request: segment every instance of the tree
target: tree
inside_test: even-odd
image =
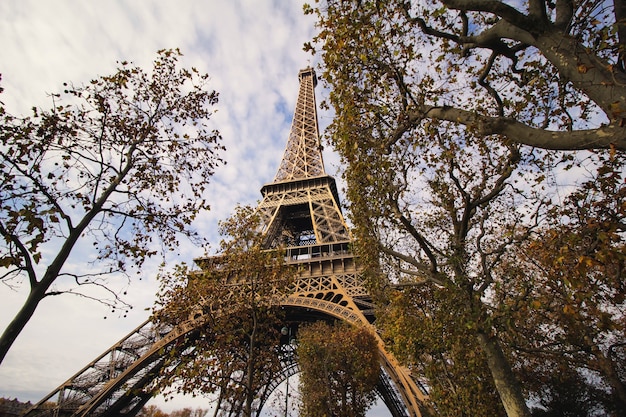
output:
[[[22,307],[0,338],[0,363],[40,303],[47,297],[66,293],[94,298],[82,289],[86,286],[97,286],[109,292],[115,303],[120,297],[102,278],[119,273],[128,275],[133,267],[139,271],[147,258],[177,249],[181,234],[199,243],[200,239],[191,228],[191,222],[200,211],[209,209],[203,195],[207,182],[221,161],[218,153],[223,149],[218,131],[208,129],[208,122],[218,98],[217,92],[204,90],[209,77],[196,71],[176,68],[180,51],[164,50],[157,55],[151,75],[127,62],[121,62],[116,74],[97,78],[83,86],[67,85],[63,95],[53,95],[53,108],[48,111],[33,109],[32,117],[18,118],[1,109],[2,124],[0,128],[2,181],[0,185],[0,233],[3,237],[0,252],[1,280],[9,285],[24,280],[30,286],[30,292]],[[81,258],[81,262],[91,267],[77,271],[66,266],[73,256]],[[84,251],[93,247],[93,257]]]
[[[176,410],[171,413],[170,412],[170,417],[205,417],[208,412],[208,410],[200,409],[202,408],[195,408],[197,409],[193,410],[190,408],[184,408],[181,410]]]
[[[545,401],[563,408],[566,403],[577,404],[567,399],[577,395],[585,403],[578,403],[589,410],[587,414],[579,411],[577,415],[594,415],[600,410],[607,414],[624,415],[626,408],[626,369],[623,365],[626,352],[626,320],[623,308],[626,292],[622,281],[626,268],[626,243],[623,238],[626,227],[626,187],[623,155],[614,155],[606,158],[596,171],[559,205],[550,209],[545,226],[536,230],[532,238],[512,252],[513,256],[504,263],[513,279],[494,290],[500,308],[494,313],[517,357],[525,376],[526,384],[536,397],[541,398],[544,391],[553,394]],[[568,386],[567,392],[558,386]]]
[[[137,415],[137,417],[167,417],[168,415],[169,414],[165,413],[155,405],[149,405],[141,409]]]
[[[176,274],[162,276],[162,288],[154,317],[158,325],[175,326],[192,317],[200,320],[197,331],[171,352],[171,364],[167,367],[160,383],[163,388],[173,386],[179,392],[198,394],[218,393],[215,415],[241,415],[249,417],[258,412],[258,401],[267,394],[268,384],[280,374],[282,367],[280,360],[280,330],[284,323],[280,303],[289,290],[294,271],[285,265],[281,250],[263,250],[264,237],[259,231],[259,216],[250,207],[239,207],[234,216],[221,224],[220,231],[224,238],[220,245],[221,255],[198,260],[199,271],[190,271],[183,265]]]
[[[154,405],[148,405],[141,409],[137,415],[137,417],[204,417],[208,412],[208,410],[197,408],[194,411],[190,408],[184,408],[180,410],[175,410],[168,414],[164,412],[158,407]]]
[[[319,47],[323,60],[322,76],[331,87],[329,102],[337,114],[327,134],[347,165],[345,174],[359,254],[370,266],[371,285],[386,303],[405,302],[404,314],[419,316],[418,324],[434,320],[433,329],[449,325],[446,309],[454,308],[453,325],[465,327],[475,338],[507,415],[530,415],[526,402],[528,384],[520,385],[522,361],[504,323],[513,318],[508,299],[495,297],[499,289],[513,291],[510,297],[521,297],[533,285],[515,287],[518,276],[534,269],[515,264],[519,248],[529,244],[549,226],[551,206],[561,202],[550,179],[561,169],[581,172],[579,156],[591,171],[603,165],[602,159],[619,157],[626,147],[622,117],[624,76],[619,4],[613,9],[600,2],[528,2],[524,10],[496,1],[449,0],[419,2],[383,1],[326,1],[316,9],[306,6],[306,12],[317,12],[319,32],[312,47]],[[412,360],[416,363],[438,357],[443,361],[457,360],[465,354],[427,336]],[[430,313],[413,300],[393,295],[390,286],[422,286],[426,294],[432,291]],[[457,387],[472,392],[458,373],[464,368],[450,366]],[[608,149],[593,154],[549,152],[545,150]],[[387,328],[387,337],[395,351],[404,339]],[[527,343],[538,342],[536,332],[528,332]]]
[[[465,327],[474,337],[489,370],[492,381],[509,416],[529,415],[522,389],[501,337],[493,325],[491,291],[500,281],[509,279],[505,274],[498,274],[497,268],[514,246],[527,239],[541,211],[542,201],[533,184],[542,185],[541,176],[530,163],[535,156],[533,151],[514,144],[502,144],[498,138],[482,138],[449,123],[430,124],[428,145],[418,136],[407,136],[399,143],[388,148],[379,146],[385,128],[364,120],[363,112],[339,115],[330,127],[333,142],[347,163],[345,175],[358,254],[370,271],[371,285],[383,293],[382,303],[395,298],[384,293],[393,284],[423,285],[440,294],[432,300],[440,303],[445,300],[454,307],[454,325]],[[423,352],[436,357],[443,346],[439,344],[425,346]],[[424,315],[423,311],[416,305],[405,314]],[[458,382],[472,383],[466,378],[457,378]]]
[[[338,116],[330,127],[331,138],[347,164],[345,173],[358,254],[368,267],[370,283],[379,297],[377,324],[391,347],[411,368],[423,371],[435,408],[451,415],[493,415],[499,408],[492,394],[494,387],[507,415],[530,415],[526,400],[558,387],[555,370],[569,381],[584,382],[584,375],[599,375],[614,393],[609,403],[583,383],[570,386],[591,399],[594,409],[621,409],[608,403],[620,404],[619,358],[623,357],[623,286],[620,279],[624,269],[624,183],[623,154],[608,151],[589,156],[599,175],[570,188],[569,196],[555,204],[550,200],[547,165],[555,161],[545,154],[517,144],[502,144],[498,138],[483,138],[448,122],[430,122],[428,144],[418,136],[407,136],[389,148],[379,146],[386,129],[369,121],[367,113],[354,112]],[[579,169],[565,157],[566,168]]]
[[[609,2],[593,0],[534,0],[513,4],[501,1],[453,0],[427,0],[419,2],[404,0],[366,0],[350,1],[326,0],[315,9],[305,5],[306,13],[317,13],[319,32],[316,38],[324,63],[323,77],[332,85],[331,102],[340,114],[353,107],[372,114],[377,123],[385,124],[388,133],[380,145],[385,146],[398,142],[406,133],[426,129],[423,121],[435,119],[461,124],[483,136],[499,135],[502,140],[541,148],[567,150],[612,148],[626,150],[626,74],[625,69],[626,7],[622,1]]]
[[[438,416],[501,416],[506,415],[491,377],[485,354],[479,345],[471,325],[462,318],[467,315],[458,307],[464,302],[450,296],[450,292],[439,291],[428,286],[421,285],[407,287],[390,295],[390,300],[381,307],[377,317],[376,326],[382,330],[381,337],[386,341],[386,345],[392,346],[398,360],[411,369],[413,374],[426,378],[429,399],[435,404]]]
[[[298,343],[296,351],[301,372],[300,381],[300,390],[302,399],[301,412],[303,416],[322,416],[355,417],[364,416],[375,400],[375,388],[379,378],[380,366],[376,338],[366,329],[341,322],[330,324],[323,322],[317,322],[301,328],[298,332]]]
[[[602,389],[586,382],[580,374],[567,372],[570,370],[568,369],[557,368],[566,372],[559,375],[553,374],[551,380],[543,381],[544,385],[532,411],[533,417],[574,417],[606,415],[619,415],[619,409],[612,412],[597,406],[602,401],[598,401],[598,397],[602,397]],[[548,365],[555,365],[551,363]]]

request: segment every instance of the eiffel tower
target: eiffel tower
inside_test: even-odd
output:
[[[375,319],[372,299],[363,283],[362,271],[351,249],[351,236],[341,210],[340,201],[334,178],[326,174],[323,161],[314,91],[318,80],[313,69],[307,68],[299,72],[300,86],[292,126],[283,158],[274,180],[261,188],[263,198],[257,209],[261,217],[266,249],[284,247],[286,263],[298,266],[299,275],[295,281],[294,290],[280,303],[287,315],[287,322],[310,321],[318,319],[341,320],[370,330],[377,337],[381,369],[376,392],[394,417],[418,417],[427,409],[425,393],[412,378],[408,370],[402,367],[386,349],[374,326]],[[194,331],[207,324],[202,319],[191,319],[170,328],[158,327],[149,319],[95,359],[28,410],[24,416],[134,416],[155,393],[154,381],[165,364],[168,353],[176,343],[193,341]],[[282,382],[299,371],[292,351],[282,356],[283,372],[265,388],[255,406],[258,416],[269,396]]]

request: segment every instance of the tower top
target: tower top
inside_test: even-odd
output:
[[[257,208],[261,216],[261,230],[266,236],[266,247],[271,248],[283,246],[290,247],[312,247],[318,245],[349,241],[351,237],[341,211],[339,196],[334,178],[325,173],[320,140],[314,91],[317,81],[314,68],[308,67],[298,72],[300,86],[292,124],[284,155],[274,181],[260,189],[264,199]]]
[[[298,78],[300,82],[305,77],[312,76],[313,83],[313,87],[314,89],[317,85],[317,79],[316,74],[313,68],[309,66],[308,67],[303,69],[299,71],[299,73]]]
[[[326,175],[322,155],[322,146],[320,140],[316,105],[314,89],[317,84],[317,78],[313,68],[307,67],[299,72],[298,77],[300,82],[299,91],[292,124],[284,155],[274,181],[279,182],[310,178]]]

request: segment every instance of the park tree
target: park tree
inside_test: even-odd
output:
[[[99,77],[84,85],[65,84],[63,93],[54,95],[51,110],[34,109],[30,117],[13,117],[4,108],[0,109],[0,151],[2,178],[0,185],[0,261],[2,282],[10,286],[25,282],[30,288],[27,298],[0,338],[0,363],[40,303],[47,297],[70,294],[94,298],[85,288],[96,286],[108,292],[108,296],[99,298],[101,302],[118,305],[121,296],[115,286],[108,286],[106,276],[131,276],[132,270],[139,271],[147,258],[177,250],[180,237],[185,236],[197,243],[202,242],[190,226],[198,213],[209,208],[204,195],[207,183],[220,163],[221,139],[217,131],[210,128],[208,123],[218,99],[218,93],[206,89],[209,76],[194,69],[179,68],[178,60],[181,54],[178,50],[161,50],[150,73],[128,62],[121,62],[113,75]],[[68,261],[79,260],[85,266],[79,270],[68,267]]]
[[[147,405],[138,412],[137,417],[204,417],[208,414],[208,410],[200,408],[192,409],[187,407],[179,410],[175,410],[168,414],[155,405]]]
[[[311,48],[321,51],[324,64],[323,76],[333,87],[331,98],[336,110],[341,114],[350,106],[373,114],[389,133],[379,145],[386,146],[399,141],[408,132],[425,129],[422,121],[436,119],[461,124],[483,136],[499,135],[502,140],[541,148],[567,150],[612,148],[626,150],[626,74],[625,70],[626,8],[623,1],[571,0],[510,2],[466,0],[323,0],[314,7],[305,6],[307,13],[317,12],[319,32]]]
[[[162,411],[158,406],[154,405],[148,405],[144,407],[138,412],[137,417],[166,417],[169,415],[168,414]]]
[[[588,411],[578,411],[576,415],[594,415],[600,410],[609,415],[623,415],[626,408],[626,328],[624,275],[626,271],[626,173],[624,169],[624,155],[607,156],[594,173],[590,172],[588,178],[558,206],[552,207],[543,226],[534,232],[532,238],[514,250],[511,258],[502,264],[513,278],[495,289],[494,294],[499,306],[494,315],[519,363],[528,388],[539,399],[544,392],[550,394],[543,400],[561,406],[577,404],[571,398],[577,397]],[[564,385],[569,391],[562,392]]]
[[[230,416],[240,415],[249,417],[258,413],[259,400],[268,395],[268,386],[281,372],[281,329],[284,325],[283,312],[279,305],[291,287],[294,271],[284,263],[284,258],[280,250],[264,250],[264,237],[259,231],[259,216],[251,207],[239,207],[230,219],[220,223],[220,232],[224,238],[221,242],[218,255],[197,260],[198,269],[192,270],[182,264],[175,273],[162,275],[162,288],[159,294],[154,319],[158,326],[175,326],[190,319],[194,320],[196,329],[188,338],[170,353],[171,363],[165,367],[160,383],[161,389],[167,392],[173,391],[197,395],[216,394],[215,415]]]
[[[439,291],[431,286],[422,285],[416,286],[405,286],[402,291],[394,291],[389,295],[389,299],[378,311],[376,325],[382,330],[381,336],[393,349],[398,360],[411,369],[413,374],[425,378],[429,398],[436,406],[437,416],[501,416],[505,415],[491,376],[484,352],[481,349],[471,327],[466,326],[458,314],[465,314],[459,307],[458,300],[450,296],[449,292]]]
[[[341,322],[330,324],[320,321],[300,328],[298,332],[296,353],[301,371],[300,379],[301,407],[301,415],[310,417],[317,416],[363,417],[375,400],[375,389],[380,373],[380,365],[376,338],[368,329]]]
[[[493,321],[492,290],[510,277],[497,270],[509,252],[528,237],[542,212],[543,200],[535,188],[542,185],[542,175],[531,163],[534,152],[515,144],[502,144],[498,138],[486,139],[446,122],[430,124],[430,143],[421,145],[418,138],[408,137],[400,144],[384,149],[378,146],[381,130],[380,126],[350,117],[340,118],[331,125],[333,141],[347,163],[345,174],[358,255],[370,271],[368,275],[375,294],[382,293],[380,303],[384,306],[379,315],[384,317],[386,309],[404,308],[404,314],[420,317],[422,329],[433,319],[432,330],[458,326],[458,330],[419,339],[420,349],[414,351],[413,362],[418,363],[426,357],[433,358],[432,367],[453,359],[461,361],[473,354],[468,349],[479,349],[472,363],[449,368],[461,372],[480,368],[481,360],[487,367],[491,381],[481,387],[472,387],[473,379],[460,375],[452,375],[456,384],[466,384],[464,398],[477,389],[487,390],[492,383],[509,417],[529,415],[523,391],[506,346]],[[429,297],[431,314],[420,302],[387,294],[390,284],[421,286],[437,294]],[[384,330],[384,318],[380,323],[393,351],[405,336],[390,329]],[[447,335],[454,338],[448,346],[439,339]],[[458,397],[455,407],[471,404]],[[427,381],[426,386],[436,386],[436,381]],[[471,336],[474,340],[469,343],[463,339]],[[454,343],[464,344],[458,351]],[[401,307],[393,304],[403,300]],[[471,413],[466,407],[461,413]],[[435,402],[435,408],[444,408]]]
[[[209,410],[207,410],[200,408],[193,409],[188,407],[179,410],[175,410],[170,413],[168,417],[205,417],[208,413]]]
[[[582,172],[601,171],[608,161],[619,161],[625,148],[622,111],[624,95],[621,3],[532,1],[516,6],[499,2],[452,0],[415,2],[401,1],[326,1],[304,9],[317,14],[319,32],[310,48],[322,52],[322,77],[331,87],[328,103],[337,113],[327,133],[346,164],[345,177],[359,253],[369,268],[372,288],[384,306],[379,317],[392,313],[417,317],[416,323],[436,329],[460,326],[476,339],[476,365],[483,359],[507,416],[529,416],[527,401],[531,393],[519,349],[512,336],[526,336],[525,344],[539,343],[537,332],[510,332],[505,323],[514,317],[509,303],[534,286],[521,284],[520,276],[535,273],[537,259],[522,265],[519,250],[541,245],[549,235],[556,206],[590,185],[576,177]],[[465,371],[458,361],[470,354],[432,338],[425,337],[405,360],[436,367],[438,356],[452,373]],[[604,254],[619,253],[624,237],[623,222],[613,220],[612,248]],[[391,328],[383,329],[394,351],[400,351],[408,339]],[[588,298],[581,305],[598,314],[609,304],[604,298]],[[420,301],[409,293],[399,296],[390,289],[412,287],[430,296]],[[451,374],[466,396],[473,389],[462,374]],[[556,285],[568,286],[565,271],[551,275]],[[545,331],[549,318],[537,315],[534,324]],[[559,189],[556,179],[567,177],[569,188]],[[561,321],[559,331],[570,333],[567,321]],[[572,312],[573,305],[562,304],[561,312]],[[566,376],[577,379],[570,362]],[[447,332],[460,341],[463,331]],[[610,302],[621,312],[619,297]],[[595,152],[560,152],[593,148]],[[467,407],[460,397],[454,407]],[[623,313],[612,318],[613,323],[623,319]],[[584,260],[581,265],[593,265],[594,260]],[[621,162],[612,171],[623,172]],[[612,274],[594,273],[594,279]],[[615,262],[610,270],[622,270]],[[580,225],[586,224],[583,209]],[[617,356],[619,345],[610,350]],[[435,389],[437,381],[426,382]],[[559,237],[562,230],[551,230]]]
[[[489,295],[498,280],[508,278],[494,274],[505,254],[528,236],[529,230],[540,214],[542,200],[536,189],[542,185],[542,175],[536,169],[534,150],[516,144],[504,142],[498,137],[485,138],[466,128],[446,121],[424,121],[429,141],[424,141],[421,132],[413,131],[397,142],[381,147],[389,132],[374,113],[358,108],[341,108],[329,129],[330,138],[346,163],[345,177],[359,255],[370,269],[382,269],[383,274],[373,274],[375,288],[384,288],[389,282],[423,285],[441,293],[435,300],[454,300],[456,326],[466,327],[474,337],[488,367],[492,381],[509,416],[523,416],[529,413],[521,386],[501,338],[493,324]],[[435,355],[441,344],[423,347],[426,355]],[[417,308],[405,314],[422,314]],[[459,382],[471,383],[468,379],[458,378]]]
[[[528,382],[541,375],[544,382],[556,368],[543,367],[547,374],[540,375],[538,367],[528,374],[526,365],[541,365],[519,352],[523,345],[511,339],[519,335],[529,345],[540,343],[554,328],[548,316],[537,315],[532,323],[537,330],[529,331],[530,321],[521,311],[517,317],[511,307],[511,300],[524,296],[533,285],[519,278],[537,270],[533,263],[521,264],[520,249],[544,244],[556,213],[559,193],[550,196],[550,165],[557,164],[574,171],[580,168],[566,154],[561,161],[529,147],[504,141],[499,137],[484,137],[462,126],[445,121],[427,121],[428,142],[424,142],[423,132],[416,131],[391,146],[380,146],[389,132],[372,114],[358,109],[338,115],[329,128],[330,138],[346,162],[345,177],[358,254],[369,269],[368,278],[381,306],[377,322],[393,351],[404,353],[404,361],[414,369],[422,369],[435,407],[452,415],[467,414],[491,415],[502,407],[507,416],[530,416],[527,400],[543,389]],[[601,223],[606,232],[600,235],[607,245],[600,254],[605,260],[613,259],[606,275],[601,271],[592,275],[594,282],[605,275],[612,283],[596,282],[615,297],[611,300],[588,292],[578,305],[597,316],[587,321],[590,330],[601,320],[608,320],[605,309],[616,311],[613,322],[623,321],[623,288],[615,278],[621,276],[624,232],[623,216],[616,214]],[[581,231],[597,222],[586,223],[589,210],[607,207],[617,214],[622,206],[623,166],[620,152],[602,151],[588,157],[605,177],[605,198],[592,202],[579,212]],[[559,321],[565,339],[573,336],[584,337],[584,327],[573,327],[575,315],[569,314],[569,320]],[[605,357],[611,351],[615,360],[622,356],[620,339],[597,345]],[[569,187],[572,204],[582,197],[571,188],[582,192],[600,182],[590,181]],[[568,285],[566,270],[550,276],[554,287]],[[574,363],[562,361],[572,379],[583,383]],[[581,254],[572,254],[575,263],[590,266],[596,261],[580,257],[586,249],[580,248]],[[515,317],[526,324],[514,333],[511,322]],[[416,331],[405,332],[398,326],[400,318]],[[593,395],[592,401],[602,400],[585,385],[579,385],[581,390]],[[599,338],[620,334],[621,324]],[[565,302],[558,311],[571,313],[573,306]],[[494,404],[493,387],[502,405]],[[560,218],[565,221],[574,214],[563,212]],[[580,345],[580,353],[596,347]],[[552,379],[551,388],[558,388],[557,379]],[[587,232],[586,241],[598,230]],[[528,305],[536,305],[537,300],[529,300]],[[618,360],[610,366],[619,368]],[[553,248],[545,253],[556,253]]]

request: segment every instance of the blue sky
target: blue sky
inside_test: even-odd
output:
[[[300,69],[317,63],[311,55],[302,51],[302,45],[312,37],[315,19],[302,13],[303,0],[160,0],[58,0],[54,1],[4,0],[0,3],[0,70],[4,92],[0,97],[9,113],[26,116],[32,106],[47,108],[52,104],[48,95],[62,90],[62,82],[80,83],[115,71],[116,61],[127,60],[148,68],[160,48],[180,48],[183,54],[182,65],[195,67],[211,76],[209,87],[221,93],[213,123],[225,139],[227,165],[219,169],[207,192],[213,210],[201,215],[194,226],[217,245],[216,222],[227,217],[237,203],[254,204],[260,197],[260,187],[274,178],[287,139],[298,88],[297,74]],[[69,296],[46,299],[17,341],[0,368],[0,396],[37,401],[145,320],[154,301],[156,265],[147,265],[142,281],[134,281],[128,288],[128,300],[134,307],[125,319],[96,303]],[[16,290],[0,284],[0,328],[4,328],[24,299],[26,287]],[[189,261],[203,254],[202,249],[189,246],[182,249],[178,261]],[[336,175],[338,158],[329,153],[325,157],[327,173]],[[319,111],[321,129],[330,122],[330,115]],[[319,84],[317,91],[318,104],[326,95]],[[161,404],[164,409],[179,408],[182,403]],[[111,285],[122,287],[127,283],[112,280]],[[376,410],[369,415],[389,415]]]

